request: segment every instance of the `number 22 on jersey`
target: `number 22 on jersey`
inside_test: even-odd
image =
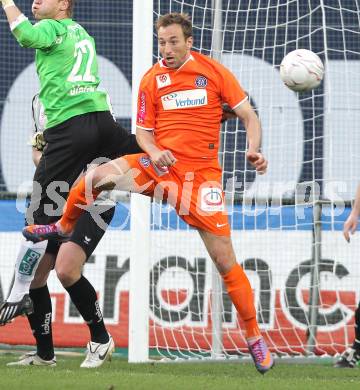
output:
[[[95,82],[96,78],[91,73],[91,69],[95,56],[95,52],[94,48],[92,44],[87,38],[76,43],[75,46],[74,56],[76,60],[71,72],[66,81],[73,82]]]

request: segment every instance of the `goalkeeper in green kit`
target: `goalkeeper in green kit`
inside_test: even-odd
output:
[[[110,112],[107,94],[98,88],[99,83],[97,59],[94,40],[83,27],[71,19],[74,0],[33,0],[32,11],[38,22],[33,26],[11,0],[0,0],[7,17],[12,33],[21,46],[36,49],[35,59],[37,71],[40,81],[40,91],[39,98],[44,109],[43,121],[46,146],[34,175],[34,186],[25,221],[31,224],[48,224],[57,220],[62,208],[53,199],[66,198],[69,190],[80,173],[95,159],[102,157],[110,159],[126,154],[138,153],[141,151],[134,136],[130,134],[117,123]],[[50,301],[48,289],[29,295],[29,287],[39,263],[45,253],[57,255],[58,244],[49,240],[48,242],[34,244],[28,241],[22,242],[16,259],[14,284],[8,298],[0,307],[0,325],[4,325],[17,316],[33,313],[33,299],[38,300],[37,304]],[[81,276],[75,283],[66,287],[73,302],[82,301],[81,297],[90,297],[81,308],[86,313],[90,323],[95,324],[99,317],[99,309],[94,289],[85,277]],[[99,338],[93,341],[101,345],[103,350],[110,350],[113,346],[111,338],[107,333],[98,332]],[[50,355],[42,359],[52,359]],[[59,262],[64,259],[56,258]]]

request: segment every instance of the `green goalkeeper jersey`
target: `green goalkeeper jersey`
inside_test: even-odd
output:
[[[35,48],[36,52],[35,58],[37,71],[40,81],[40,98],[45,110],[46,120],[45,129],[50,128],[72,117],[90,112],[109,110],[106,92],[98,90],[99,81],[98,72],[98,67],[94,40],[84,28],[71,19],[54,20],[50,19],[42,20],[33,26],[24,16],[22,21],[15,26],[12,31],[20,45],[24,47]]]

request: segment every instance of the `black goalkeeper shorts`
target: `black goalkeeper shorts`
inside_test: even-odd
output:
[[[88,260],[102,238],[106,230],[104,224],[109,225],[113,217],[115,210],[115,205],[106,205],[97,207],[104,207],[100,215],[101,219],[100,221],[98,217],[94,220],[90,212],[84,212],[79,219],[69,240],[79,245],[85,253]],[[45,252],[53,254],[56,256],[59,250],[60,243],[53,241],[49,241]]]
[[[127,154],[139,153],[141,150],[137,143],[136,138],[116,122],[109,111],[104,112],[94,112],[76,116],[52,128],[45,130],[44,135],[47,144],[44,149],[43,154],[35,173],[33,190],[27,211],[26,218],[27,224],[49,224],[59,219],[70,188],[81,173],[86,169],[88,164],[99,158],[112,159]]]
[[[142,152],[136,141],[135,135],[131,134],[117,123],[109,111],[88,113],[74,117],[60,124],[45,130],[44,135],[47,144],[44,149],[43,154],[35,173],[33,190],[26,214],[26,224],[48,224],[56,221],[60,218],[66,198],[71,187],[80,174],[87,168],[88,164],[101,157],[108,159],[113,159],[126,154],[132,154]],[[81,223],[79,230],[74,233],[74,242],[81,243],[87,254],[92,252],[98,242],[97,237],[102,237],[103,233],[88,220]],[[49,253],[57,253],[59,245],[55,242],[49,242],[48,247]],[[88,238],[91,231],[95,238],[86,244],[82,240],[82,232],[87,233]]]

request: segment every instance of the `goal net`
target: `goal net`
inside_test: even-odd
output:
[[[233,243],[238,260],[246,271],[252,283],[259,324],[269,346],[277,355],[337,354],[353,341],[353,312],[357,305],[359,276],[357,264],[360,242],[356,236],[349,247],[341,235],[342,226],[349,210],[342,202],[353,199],[360,171],[359,156],[360,139],[357,131],[360,101],[359,50],[359,9],[357,1],[313,1],[309,2],[287,1],[185,1],[154,1],[154,19],[167,12],[179,11],[190,13],[194,27],[194,49],[217,59],[233,71],[246,91],[261,120],[263,129],[263,150],[269,161],[269,172],[263,176],[257,176],[245,159],[246,139],[244,129],[240,122],[233,120],[222,126],[222,149],[219,157],[224,171],[223,180],[231,222]],[[242,324],[221,283],[197,232],[179,219],[169,205],[153,202],[152,209],[150,272],[150,353],[173,359],[236,357],[247,353]],[[325,63],[326,75],[323,84],[311,93],[295,94],[283,85],[279,76],[279,64],[286,53],[298,48],[309,49],[318,54]],[[158,54],[154,46],[154,62]]]

